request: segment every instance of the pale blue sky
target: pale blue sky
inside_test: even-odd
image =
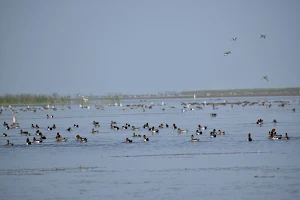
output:
[[[93,0],[46,0],[0,0],[0,94],[11,93],[44,93],[74,94],[78,93],[91,94],[103,94],[117,92],[130,94],[203,89],[259,88],[264,87],[293,87],[300,86],[300,0],[294,0],[187,0]],[[269,76],[269,82],[260,80],[263,75]],[[233,53],[223,57],[224,52],[229,50]],[[238,37],[237,42],[229,41],[233,37]],[[266,39],[261,39],[259,34],[266,34]]]

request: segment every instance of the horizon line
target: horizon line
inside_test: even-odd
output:
[[[117,94],[120,95],[133,95],[158,94],[173,93],[190,92],[209,91],[221,91],[240,90],[254,90],[261,89],[259,90],[278,89],[276,90],[285,89],[299,89],[300,91],[300,86],[296,86],[298,87],[277,87],[271,88],[273,87],[263,88],[241,88],[221,89],[196,89],[190,90],[172,91],[168,91],[152,93],[151,92],[147,93],[133,93],[135,94],[129,93],[113,92],[108,92],[105,94],[99,95],[101,94],[91,94],[93,92],[90,92],[90,94],[84,93],[77,92],[72,94],[64,94],[62,93],[60,94],[56,92],[44,93],[10,93],[0,94],[0,96],[13,95],[44,95],[51,96],[55,95],[60,96],[72,96],[76,95],[87,96],[102,96],[109,95],[109,93],[111,93],[111,95]]]

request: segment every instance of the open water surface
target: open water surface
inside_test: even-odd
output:
[[[90,103],[91,109],[81,108],[77,105],[71,105],[71,109],[56,104],[57,110],[50,109],[42,111],[40,106],[31,106],[36,108],[37,112],[26,111],[26,107],[11,107],[19,113],[13,113],[9,108],[3,108],[0,119],[2,125],[4,121],[11,125],[13,116],[17,117],[20,128],[7,130],[1,125],[0,128],[3,133],[7,133],[8,137],[0,137],[0,199],[22,200],[49,199],[171,199],[208,199],[212,200],[227,199],[270,199],[275,200],[300,199],[300,110],[299,97],[240,97],[242,98],[181,99],[145,100],[147,101],[131,100],[122,101],[123,107],[103,105],[105,109],[96,109],[95,104]],[[192,105],[183,112],[181,102],[190,103],[197,102],[202,104],[205,100],[207,103],[251,101],[259,103],[252,105],[217,105],[214,111],[211,105],[205,106],[201,104],[202,110]],[[48,138],[39,144],[26,145],[26,136],[20,134],[20,129],[31,132],[30,140],[32,141],[36,129],[31,129],[31,124],[38,124],[42,133]],[[138,131],[126,130],[114,130],[110,128],[110,123],[113,119],[119,127],[127,123],[142,128]],[[277,134],[289,134],[290,140],[268,140],[268,133],[272,128],[276,128]],[[159,130],[159,133],[153,134],[142,126],[147,122]],[[219,135],[215,138],[210,138],[209,133],[214,129],[225,131],[225,135]],[[100,123],[99,134],[91,134],[94,119]],[[174,122],[179,128],[190,130],[185,134],[179,134],[171,128]],[[200,135],[196,135],[195,131],[198,124],[209,127]],[[62,137],[68,138],[68,142],[55,142],[55,136],[58,131]],[[74,139],[77,134],[88,138],[88,143],[80,143]],[[142,138],[132,137],[133,132],[143,135],[147,135],[149,142],[144,142]],[[200,138],[200,142],[190,142],[191,133]],[[144,113],[141,106],[132,106],[140,104],[149,105],[153,104],[152,110],[146,107]],[[160,123],[171,125],[169,128],[158,129]],[[278,101],[289,101],[284,107],[280,107]],[[264,124],[260,126],[255,123],[260,118],[264,120]],[[46,127],[54,125],[58,127],[54,130],[48,131]],[[247,142],[248,133],[252,134],[253,142]],[[14,145],[9,147],[5,145],[8,138]],[[134,142],[125,144],[126,136]],[[46,114],[53,115],[54,119],[47,119]],[[272,104],[271,108],[260,104],[265,101],[265,105]],[[211,117],[209,113],[217,113],[217,117]],[[71,132],[65,131],[69,127],[73,128]],[[80,128],[74,128],[73,124],[78,124]],[[272,123],[273,119],[277,120],[277,124]]]

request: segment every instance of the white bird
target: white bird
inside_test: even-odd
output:
[[[17,121],[16,117],[13,117],[13,122],[14,124],[18,122]]]

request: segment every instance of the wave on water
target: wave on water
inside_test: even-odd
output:
[[[70,173],[78,172],[105,173],[114,173],[119,172],[121,173],[125,171],[129,172],[137,169],[113,170],[109,170],[102,167],[95,167],[97,166],[90,167],[81,165],[76,167],[65,167],[43,168],[21,169],[0,169],[0,176],[9,176],[38,175],[45,175],[51,173],[67,172]],[[210,167],[188,168],[176,168],[170,169],[172,168],[158,169],[141,169],[142,172],[151,173],[155,173],[178,172],[187,172],[208,171],[254,171],[267,173],[268,172],[275,172],[273,173],[282,172],[296,172],[296,173],[300,172],[300,168],[293,166],[278,167],[270,166],[234,166],[232,167]],[[260,176],[255,174],[254,178],[274,178],[276,175],[264,175]]]
[[[265,152],[255,151],[253,152],[220,152],[202,153],[184,153],[166,154],[156,154],[134,155],[122,155],[110,156],[113,157],[161,157],[168,156],[168,157],[172,156],[176,157],[183,156],[189,156],[206,155],[220,155],[237,154],[252,154],[269,153],[273,153],[271,152]]]

